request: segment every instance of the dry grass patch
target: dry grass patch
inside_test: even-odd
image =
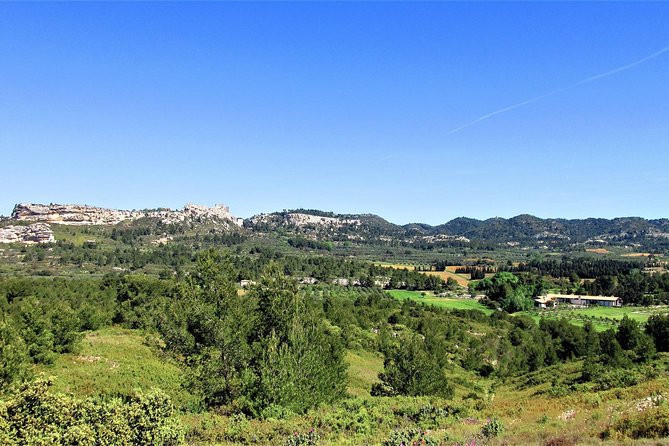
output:
[[[600,248],[589,248],[585,250],[586,252],[600,254],[610,254],[613,252],[606,250],[608,249]]]
[[[459,269],[466,268],[466,266],[462,265],[448,265],[450,266],[446,266],[446,271],[448,271],[454,273]]]
[[[385,268],[398,269],[400,270],[405,269],[410,271],[414,271],[415,269],[415,265],[409,264],[392,263],[388,263],[380,262],[381,263],[377,263],[377,265]]]
[[[437,276],[441,278],[445,281],[449,278],[453,279],[460,285],[464,287],[468,287],[470,280],[460,275],[454,273],[447,270],[448,271],[429,271],[425,272],[425,274]]]

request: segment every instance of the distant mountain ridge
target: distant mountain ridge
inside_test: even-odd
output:
[[[464,217],[458,217],[444,224],[434,226],[423,223],[412,223],[398,226],[374,214],[339,214],[315,210],[296,209],[255,216],[245,220],[244,225],[247,229],[264,232],[282,230],[314,237],[327,237],[332,240],[352,240],[364,236],[382,241],[394,239],[417,243],[466,243],[473,241],[492,243],[518,243],[526,245],[554,244],[634,244],[646,240],[669,240],[669,219],[646,219],[637,217],[570,219],[551,218],[545,219],[526,214],[522,214],[508,219],[498,217],[482,220]]]
[[[648,220],[638,217],[626,217],[610,219],[591,218],[583,219],[542,219],[531,215],[523,214],[508,219],[500,218],[493,218],[485,220],[462,218],[452,220],[446,224],[434,227],[434,231],[440,233],[457,234],[472,238],[487,240],[509,239],[519,241],[531,238],[548,240],[555,239],[567,240],[580,243],[613,240],[630,240],[647,237],[656,238],[669,238],[669,219],[662,219]]]
[[[489,244],[506,244],[528,246],[550,246],[584,244],[621,244],[628,245],[655,244],[669,247],[669,219],[646,219],[639,217],[568,219],[552,218],[544,219],[525,214],[506,219],[498,217],[482,220],[464,217],[459,217],[440,225],[433,226],[426,223],[394,224],[375,214],[343,214],[311,209],[297,209],[256,215],[244,220],[234,217],[226,206],[220,205],[212,207],[187,205],[181,210],[160,209],[137,211],[126,211],[82,205],[36,204],[16,204],[10,221],[34,223],[77,225],[113,225],[123,222],[132,222],[143,218],[156,219],[164,223],[210,221],[220,222],[223,230],[237,228],[250,233],[297,235],[317,240],[374,243],[399,243],[415,245],[455,244],[460,245],[475,242]]]

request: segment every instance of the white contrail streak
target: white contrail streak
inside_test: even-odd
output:
[[[584,79],[567,86],[559,88],[521,102],[495,111],[484,115],[466,124],[449,131],[447,135],[453,134],[478,123],[491,117],[532,103],[538,101],[547,97],[584,84],[612,75],[632,68],[636,66],[658,57],[663,54],[669,51],[669,46],[668,46],[639,60],[593,76]]]

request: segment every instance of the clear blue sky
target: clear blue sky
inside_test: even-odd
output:
[[[347,212],[374,212],[397,224],[418,221],[439,224],[458,216],[485,218],[529,213],[542,217],[669,217],[669,52],[610,75],[580,84],[582,80],[631,64],[669,46],[669,3],[568,3],[307,3],[0,3],[0,214],[9,215],[15,202],[80,203],[119,208],[179,207],[188,202],[203,204],[225,203],[238,216],[301,207]],[[554,94],[453,131],[484,116],[565,87]]]

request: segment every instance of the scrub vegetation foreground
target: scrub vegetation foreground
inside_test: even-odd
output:
[[[139,213],[136,220],[102,223],[84,218],[113,218],[99,210],[51,216],[47,223],[20,220],[21,214],[0,223],[10,235],[41,224],[38,243],[10,241],[0,249],[0,443],[11,445],[161,445],[184,444],[259,445],[574,445],[663,444],[669,436],[669,274],[666,269],[664,239],[642,236],[646,223],[633,220],[645,245],[630,247],[628,237],[607,238],[606,252],[593,252],[582,221],[573,224],[570,243],[559,237],[551,244],[528,234],[531,218],[513,219],[500,229],[467,229],[468,220],[453,228],[396,227],[374,216],[343,216],[315,211],[270,214],[242,222],[230,218],[226,208],[187,207],[184,211],[154,211],[172,223]],[[534,299],[548,295],[618,296],[624,307],[558,305],[554,308],[536,308]],[[602,231],[606,225],[631,235],[628,219],[587,230]],[[441,230],[464,231],[469,237],[438,234]],[[76,225],[59,224],[67,217],[83,219]],[[630,257],[641,247],[648,254]],[[41,212],[24,218],[45,219]]]
[[[534,319],[501,311],[445,308],[409,298],[397,299],[375,286],[302,285],[286,275],[281,260],[269,262],[256,282],[242,294],[235,283],[239,272],[231,258],[211,249],[196,256],[191,272],[163,279],[143,274],[108,274],[101,278],[17,278],[0,280],[2,303],[0,434],[3,444],[388,444],[649,444],[669,434],[669,407],[666,403],[669,317],[656,313],[644,324],[625,316],[615,328],[598,332],[590,320],[579,326],[564,319]]]

